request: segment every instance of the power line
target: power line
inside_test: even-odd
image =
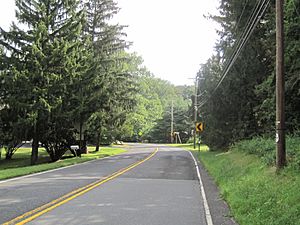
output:
[[[266,5],[270,2],[264,3],[268,0],[262,0],[264,1],[255,15],[252,15],[255,17],[250,19],[244,31],[240,37],[232,55],[227,65],[226,66],[224,71],[216,87],[213,92],[214,93],[218,88],[228,73],[228,72],[232,66],[239,55],[246,42],[247,42],[254,30],[261,17],[265,11],[268,5]]]
[[[242,12],[239,17],[238,21],[235,25],[234,31],[236,31],[240,22],[242,17],[243,17],[244,12],[249,0],[247,0],[245,4],[244,5],[243,10],[242,8]]]
[[[243,31],[239,37],[237,39],[236,43],[234,47],[234,51],[232,52],[236,51],[235,50],[238,46],[241,40],[241,39],[245,32],[248,28],[250,24],[251,20],[254,20],[254,16],[257,12],[258,14],[258,7],[262,0],[258,0],[255,5],[246,23],[246,25]],[[224,55],[225,60],[227,58],[231,58],[233,55],[233,52],[231,55],[229,55],[228,50],[229,49],[226,49]],[[226,64],[224,68],[226,68],[227,67],[229,62],[230,62],[230,60],[226,60],[225,62]],[[238,27],[235,25],[234,29],[234,33],[236,31],[236,27]],[[227,56],[228,54],[229,56]],[[241,15],[242,17],[242,14]]]
[[[251,15],[248,20],[244,30],[237,41],[232,54],[226,64],[223,71],[221,76],[216,86],[212,92],[212,94],[205,99],[200,103],[199,107],[201,107],[205,104],[206,104],[210,97],[213,96],[225,78],[233,65],[240,54],[246,43],[248,41],[254,30],[261,18],[264,14],[268,6],[269,6],[270,0],[259,0],[261,1],[257,2],[253,10]]]

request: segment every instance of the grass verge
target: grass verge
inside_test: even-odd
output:
[[[92,160],[114,155],[119,154],[126,151],[126,150],[119,148],[102,147],[99,152],[94,152],[93,148],[89,148],[89,154],[82,154],[82,158],[76,157],[71,157],[71,155],[66,155],[65,158],[56,162],[48,162],[50,161],[49,157],[47,153],[44,149],[39,149],[39,160],[37,165],[30,166],[30,158],[31,148],[20,148],[14,155],[12,160],[0,160],[0,180],[21,176],[44,171],[58,168],[76,164]]]
[[[202,151],[198,155],[199,158],[218,185],[222,196],[230,206],[232,215],[240,225],[291,225],[300,224],[300,194],[299,190],[300,184],[300,174],[292,167],[288,167],[278,174],[273,166],[268,166],[259,156],[238,151],[236,147],[232,151],[224,152],[215,152],[207,151],[207,148],[201,146]],[[193,149],[192,146],[183,146],[195,153],[199,151]]]

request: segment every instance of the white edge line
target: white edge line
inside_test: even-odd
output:
[[[121,155],[119,154],[115,154],[117,155],[108,156],[101,158],[91,160],[85,161],[87,162],[77,163],[75,164],[62,167],[48,170],[35,173],[34,173],[27,175],[20,176],[13,178],[11,178],[0,181],[0,184],[25,178],[36,176],[43,174],[44,174],[56,171],[62,170],[68,168],[77,166],[90,163],[97,160],[101,160],[113,157],[114,156]]]
[[[203,200],[203,201],[205,212],[206,219],[207,225],[213,225],[213,223],[209,207],[206,196],[202,180],[200,172],[197,161],[196,160],[192,153],[189,151],[188,151],[192,157],[194,161],[197,173],[197,174],[199,181],[201,192]]]

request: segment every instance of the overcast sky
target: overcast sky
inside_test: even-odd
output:
[[[121,0],[117,0],[121,10],[115,19],[121,24],[130,26],[125,30],[128,35],[127,40],[134,42],[130,51],[134,51],[143,57],[145,66],[156,76],[177,85],[182,84],[191,84],[194,82],[190,78],[195,77],[200,65],[205,62],[213,54],[213,47],[217,37],[215,30],[217,25],[203,17],[209,13],[216,14],[218,4],[218,0]],[[1,0],[0,11],[0,26],[7,29],[14,17],[14,0]]]

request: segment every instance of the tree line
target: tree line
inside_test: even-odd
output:
[[[127,141],[136,141],[160,143],[166,143],[170,142],[171,134],[171,111],[172,103],[173,101],[174,132],[179,132],[182,136],[185,142],[188,138],[193,126],[191,118],[189,113],[187,113],[191,104],[191,96],[194,91],[194,87],[185,85],[181,86],[175,86],[168,81],[157,78],[143,65],[143,61],[141,57],[136,56],[135,65],[135,70],[139,74],[136,78],[137,88],[137,92],[135,96],[136,101],[136,105],[128,115],[127,119],[121,129],[121,134],[120,139]]]
[[[130,67],[132,56],[124,51],[131,44],[125,40],[124,26],[112,23],[111,18],[120,11],[117,5],[113,0],[88,0],[84,1],[74,0],[16,0],[16,15],[17,23],[12,23],[8,32],[0,28],[0,84],[0,140],[6,152],[6,158],[10,159],[23,140],[32,140],[31,164],[36,164],[38,157],[38,146],[43,145],[53,161],[60,159],[65,152],[78,138],[80,147],[83,146],[83,133],[96,143],[102,138],[110,138],[106,131],[110,130],[113,134],[125,121],[127,112],[131,111],[136,101],[134,97],[136,86],[134,79],[134,74]]]
[[[209,18],[217,22],[219,26],[218,34],[220,38],[215,47],[215,53],[200,69],[198,75],[204,79],[199,80],[199,93],[203,94],[199,101],[200,109],[199,120],[205,121],[206,127],[203,137],[206,143],[213,147],[225,147],[241,139],[247,139],[257,136],[275,137],[275,69],[275,3],[271,1],[264,16],[260,19],[258,24],[222,83],[216,88],[221,74],[229,60],[229,56],[234,50],[235,44],[248,24],[256,6],[260,1],[221,0],[219,8],[219,15],[210,15]],[[284,5],[285,47],[285,79],[286,87],[285,91],[286,105],[286,128],[288,133],[292,135],[299,134],[300,120],[300,39],[300,11],[300,2],[296,0],[287,0]]]
[[[185,141],[191,136],[193,108],[192,97],[194,90],[191,86],[175,86],[166,81],[156,78],[145,68],[141,57],[125,52],[131,43],[125,40],[125,26],[113,23],[111,19],[118,13],[119,8],[113,0],[46,0],[16,0],[16,14],[17,24],[13,23],[8,31],[0,29],[0,139],[9,160],[24,140],[32,140],[32,150],[31,163],[36,164],[38,156],[38,146],[43,145],[53,161],[59,160],[71,145],[79,141],[80,146],[84,145],[83,140],[90,140],[98,151],[100,144],[110,143],[114,140],[169,142],[171,135],[171,106],[174,102],[174,131],[179,132]],[[199,70],[198,100],[199,110],[198,121],[205,122],[205,131],[202,135],[205,142],[212,147],[225,147],[239,140],[251,138],[255,136],[274,136],[275,128],[275,7],[272,1],[222,83],[216,88],[217,84],[237,41],[241,36],[258,1],[221,0],[218,15],[212,15],[208,17],[220,24],[219,34],[220,38],[215,47],[215,53]],[[299,133],[300,116],[299,43],[299,0],[286,0],[285,5],[285,45],[286,105],[287,131],[291,134]]]
[[[143,64],[142,58],[135,53],[128,53],[127,49],[132,44],[126,40],[125,26],[113,23],[112,18],[120,11],[114,0],[87,0],[83,1],[75,0],[16,0],[16,15],[17,23],[12,23],[8,31],[0,28],[0,139],[0,145],[5,149],[6,159],[11,159],[24,140],[32,140],[31,164],[35,164],[38,159],[38,150],[40,146],[44,147],[52,161],[57,161],[76,143],[82,149],[85,145],[85,141],[95,144],[98,152],[100,144],[109,144],[116,140],[163,142],[170,142],[170,115],[172,100],[174,104],[174,130],[186,135],[186,140],[193,125],[186,114],[191,102],[192,87],[185,86],[177,87],[168,82],[155,77]]]

